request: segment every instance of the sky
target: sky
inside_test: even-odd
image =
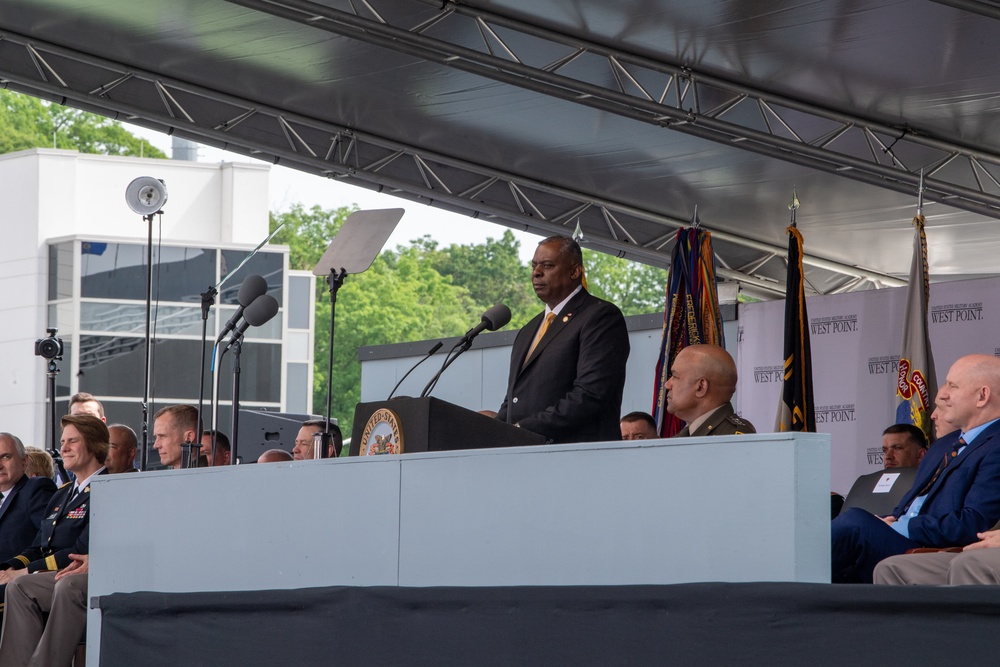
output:
[[[442,245],[483,243],[488,237],[499,238],[508,228],[500,225],[445,211],[410,201],[280,166],[270,165],[270,210],[278,212],[287,211],[294,203],[302,203],[308,208],[317,205],[328,210],[355,204],[362,210],[390,208],[403,208],[406,212],[387,243],[387,247],[392,248],[428,234]],[[129,131],[170,156],[172,139],[168,135],[124,122]],[[256,162],[253,158],[207,146],[199,145],[198,162]],[[529,261],[541,236],[517,230],[512,230],[521,245],[521,260]]]

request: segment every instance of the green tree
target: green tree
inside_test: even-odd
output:
[[[52,147],[77,150],[84,153],[162,158],[166,157],[162,152],[129,132],[118,122],[108,118],[68,107],[59,106],[33,97],[6,90],[0,90],[0,154],[37,147]]]
[[[616,304],[626,316],[631,315],[663,312],[668,273],[666,269],[627,260],[603,253],[584,249],[584,263],[589,291],[594,295]]]
[[[453,284],[466,288],[477,307],[483,311],[499,301],[505,304],[512,310],[512,319],[508,328],[520,327],[538,312],[539,302],[530,286],[530,268],[519,259],[520,243],[510,230],[506,230],[500,239],[488,238],[484,244],[451,245],[444,249],[438,249],[437,242],[425,237],[417,242],[427,258],[441,275],[449,277]]]

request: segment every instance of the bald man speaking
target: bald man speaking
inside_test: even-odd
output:
[[[757,432],[751,423],[735,414],[731,399],[736,389],[737,373],[735,362],[725,349],[714,345],[697,344],[685,347],[676,356],[671,367],[671,375],[666,384],[667,392],[667,411],[688,424],[673,437],[694,437],[714,435],[735,435]]]

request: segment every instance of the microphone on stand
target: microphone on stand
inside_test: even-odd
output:
[[[247,329],[251,326],[261,326],[275,316],[279,310],[279,306],[275,298],[267,294],[260,294],[241,312],[244,321],[236,327],[227,345],[223,350],[223,354],[241,340]]]
[[[511,310],[505,305],[499,302],[483,313],[480,323],[468,331],[449,352],[442,366],[420,394],[421,398],[426,397],[432,390],[443,373],[459,356],[470,348],[474,338],[484,330],[494,331],[508,324],[511,318]]]
[[[444,344],[439,340],[417,363],[412,366],[396,384],[386,400],[388,400],[392,398],[396,391],[402,383],[415,369],[439,350]]]
[[[268,287],[266,280],[262,276],[254,274],[246,277],[242,283],[238,291],[237,300],[240,305],[234,314],[226,324],[222,331],[217,338],[216,344],[221,343],[228,332],[233,331],[246,309],[260,297],[266,294]]]

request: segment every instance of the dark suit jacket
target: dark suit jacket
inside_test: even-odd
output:
[[[910,519],[908,526],[910,539],[923,545],[934,547],[964,546],[977,540],[976,533],[988,530],[1000,520],[1000,421],[985,430],[956,457],[949,462],[929,490],[919,515]],[[892,514],[898,518],[931,478],[946,454],[950,453],[960,434],[958,430],[937,440],[929,449],[920,464],[912,487],[904,496]]]
[[[45,511],[45,518],[31,545],[19,554],[1,564],[2,568],[22,569],[27,568],[29,572],[60,570],[70,564],[69,554],[89,554],[89,535],[90,489],[89,485],[70,501],[74,488],[74,483],[67,483],[58,489],[51,498]],[[100,474],[107,474],[107,470],[102,470]]]
[[[12,488],[0,511],[0,562],[6,561],[20,553],[29,545],[38,532],[49,501],[56,489],[55,485],[51,479],[44,477],[29,478],[25,474]]]
[[[544,315],[540,313],[517,334],[512,350],[507,397],[498,413],[498,418],[538,433],[555,443],[620,440],[619,423],[627,360],[630,348],[625,320],[616,306],[581,290],[564,308],[552,323],[526,363],[525,358]]]

